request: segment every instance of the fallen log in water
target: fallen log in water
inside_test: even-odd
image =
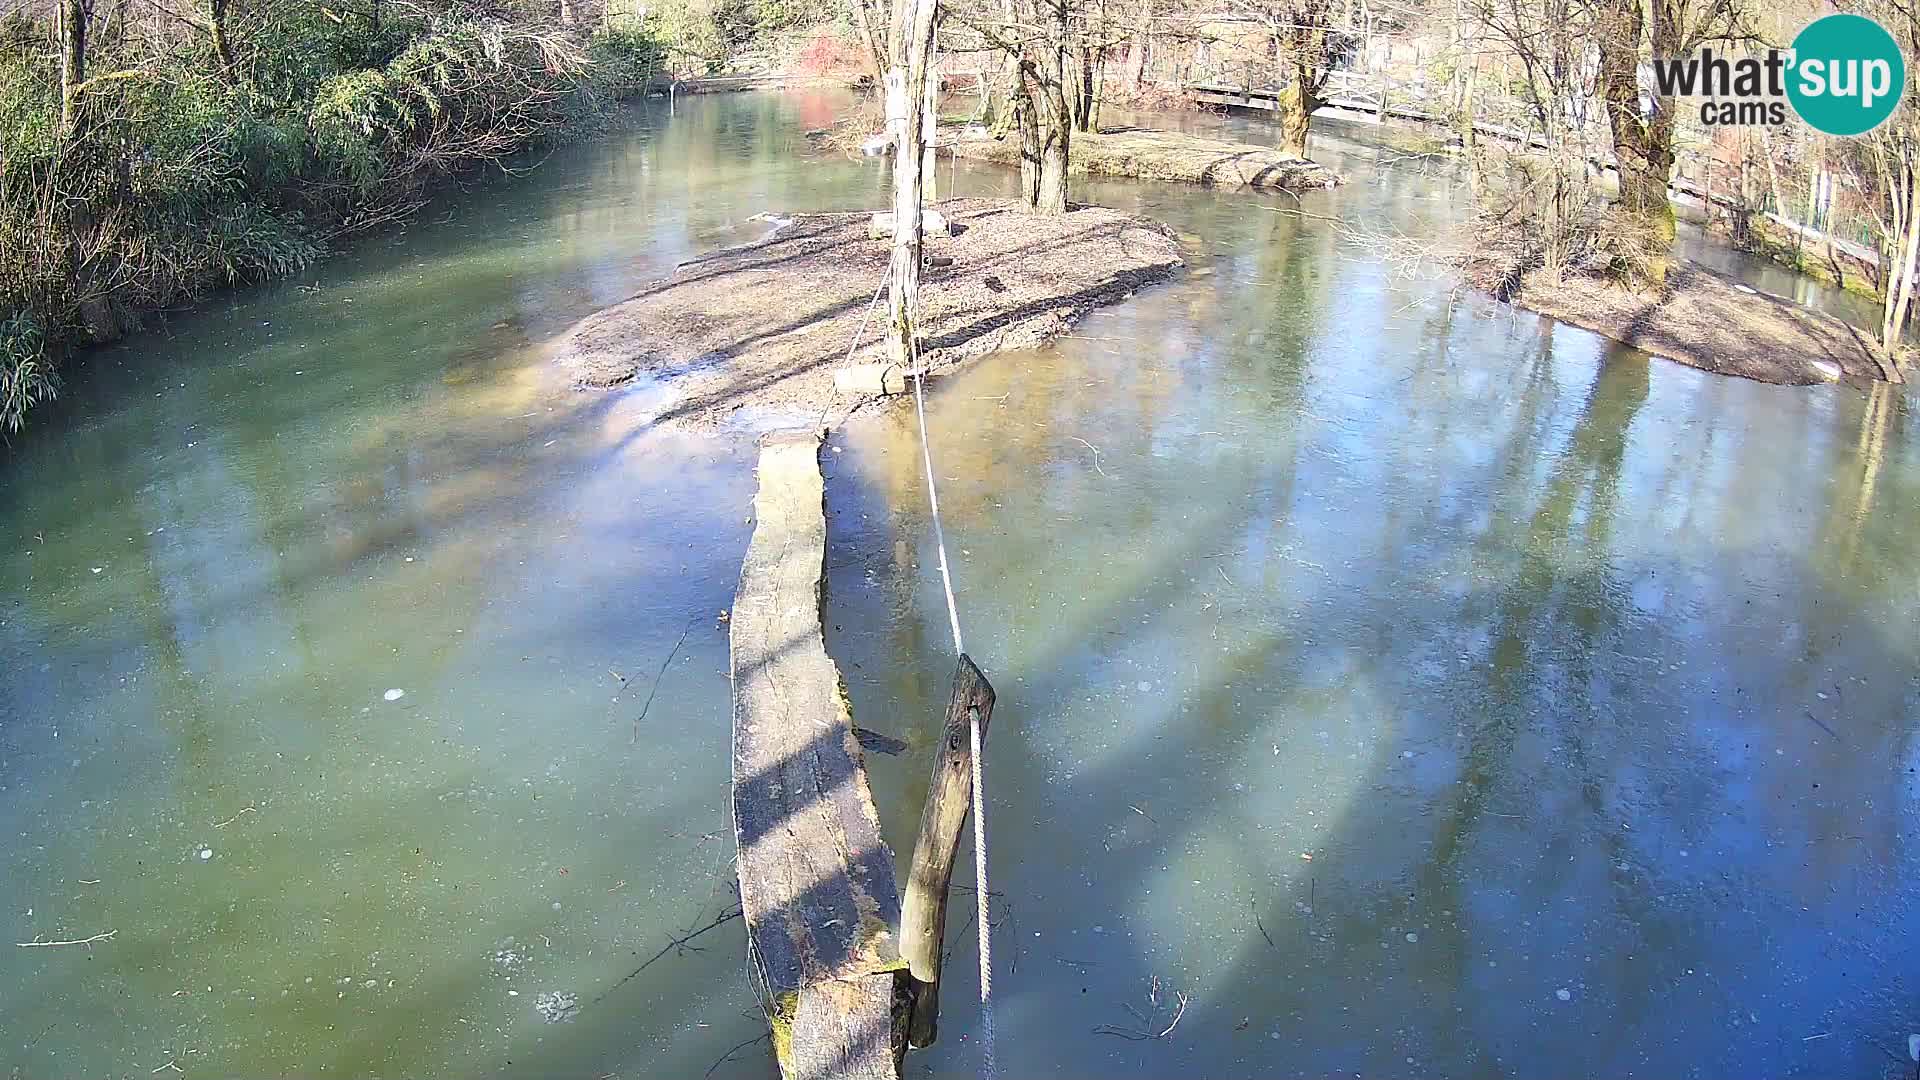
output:
[[[904,968],[893,933],[900,913],[891,852],[883,840],[839,673],[826,651],[819,618],[826,532],[817,433],[777,432],[762,441],[753,533],[730,619],[730,653],[734,685],[732,790],[740,891],[754,970],[773,1031],[773,1044],[783,1077],[897,1078],[904,1037],[896,1039],[893,1012],[895,973]]]

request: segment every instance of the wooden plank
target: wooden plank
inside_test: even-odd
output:
[[[739,883],[752,960],[774,1031],[774,1046],[782,1074],[787,1078],[898,1077],[891,1012],[895,973],[903,968],[893,932],[899,911],[892,855],[883,840],[838,670],[826,652],[820,622],[825,536],[819,436],[812,431],[775,433],[761,443],[755,530],[745,559],[730,621],[730,652],[734,685],[732,790]]]
[[[909,1045],[917,1049],[931,1045],[937,1037],[938,995],[949,886],[960,836],[972,806],[972,754],[970,724],[977,714],[983,746],[995,699],[994,690],[968,656],[962,654],[957,663],[943,734],[934,765],[902,908],[901,951],[909,966],[907,1030]]]

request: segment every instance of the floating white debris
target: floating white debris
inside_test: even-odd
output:
[[[1409,943],[1418,943],[1418,934],[1415,932],[1408,932],[1405,936],[1405,940]]]
[[[92,573],[97,575],[103,572],[105,568],[103,567],[92,567],[91,570]]]
[[[1920,1062],[1920,1033],[1909,1034],[1908,1046],[1910,1056],[1915,1062]]]
[[[580,1007],[578,996],[572,992],[544,992],[535,998],[535,1009],[547,1023],[562,1023],[570,1021],[577,1015]]]
[[[1150,692],[1153,688],[1153,684],[1148,681],[1142,681],[1137,684],[1137,689],[1141,692]]]
[[[1744,284],[1735,283],[1734,288],[1743,293],[1751,295],[1757,294],[1757,290]]]
[[[391,702],[399,700],[405,695],[405,690],[397,688],[393,688],[385,691],[383,697],[385,701]]]
[[[199,859],[203,861],[210,860],[214,854],[211,848],[201,848],[197,854]]]
[[[1556,991],[1556,996],[1560,1001],[1565,1002],[1570,1001],[1572,995],[1570,989],[1562,988]]]

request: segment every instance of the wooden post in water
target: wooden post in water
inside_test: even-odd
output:
[[[917,1049],[933,1044],[937,1035],[939,981],[949,887],[960,836],[973,803],[970,724],[977,715],[983,746],[995,699],[994,690],[970,658],[963,654],[958,660],[942,738],[936,758],[901,909],[900,954],[907,964],[908,1044]]]

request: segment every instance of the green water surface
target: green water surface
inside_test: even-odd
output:
[[[1157,216],[1187,236],[1190,267],[1041,351],[997,356],[938,386],[928,409],[966,644],[1000,689],[989,751],[999,1060],[1003,1076],[1905,1076],[1916,1000],[1920,720],[1920,453],[1904,398],[1716,379],[1470,294],[1438,272],[1405,278],[1277,197],[1101,182],[1075,195]],[[886,181],[877,164],[814,151],[802,135],[837,116],[841,94],[705,96],[638,108],[622,134],[559,152],[524,178],[484,183],[290,285],[238,294],[101,354],[0,470],[0,907],[14,941],[102,940],[0,951],[0,1065],[16,1076],[695,1077],[760,1032],[737,921],[641,965],[731,907],[726,627],[753,495],[751,431],[691,434],[649,422],[663,386],[579,395],[544,369],[539,345],[694,253],[766,234],[755,214],[877,205]],[[828,441],[828,632],[861,724],[910,744],[869,762],[890,841],[909,847],[952,659],[911,410],[867,411]],[[1359,135],[1316,137],[1353,183],[1298,205],[1417,231],[1458,215],[1465,195],[1430,162],[1377,159]],[[979,1066],[970,893],[956,893],[942,1039],[906,1075],[973,1076]],[[960,166],[940,176],[958,194],[1009,191],[1004,172]],[[765,1045],[746,1045],[711,1076],[772,1076]]]

